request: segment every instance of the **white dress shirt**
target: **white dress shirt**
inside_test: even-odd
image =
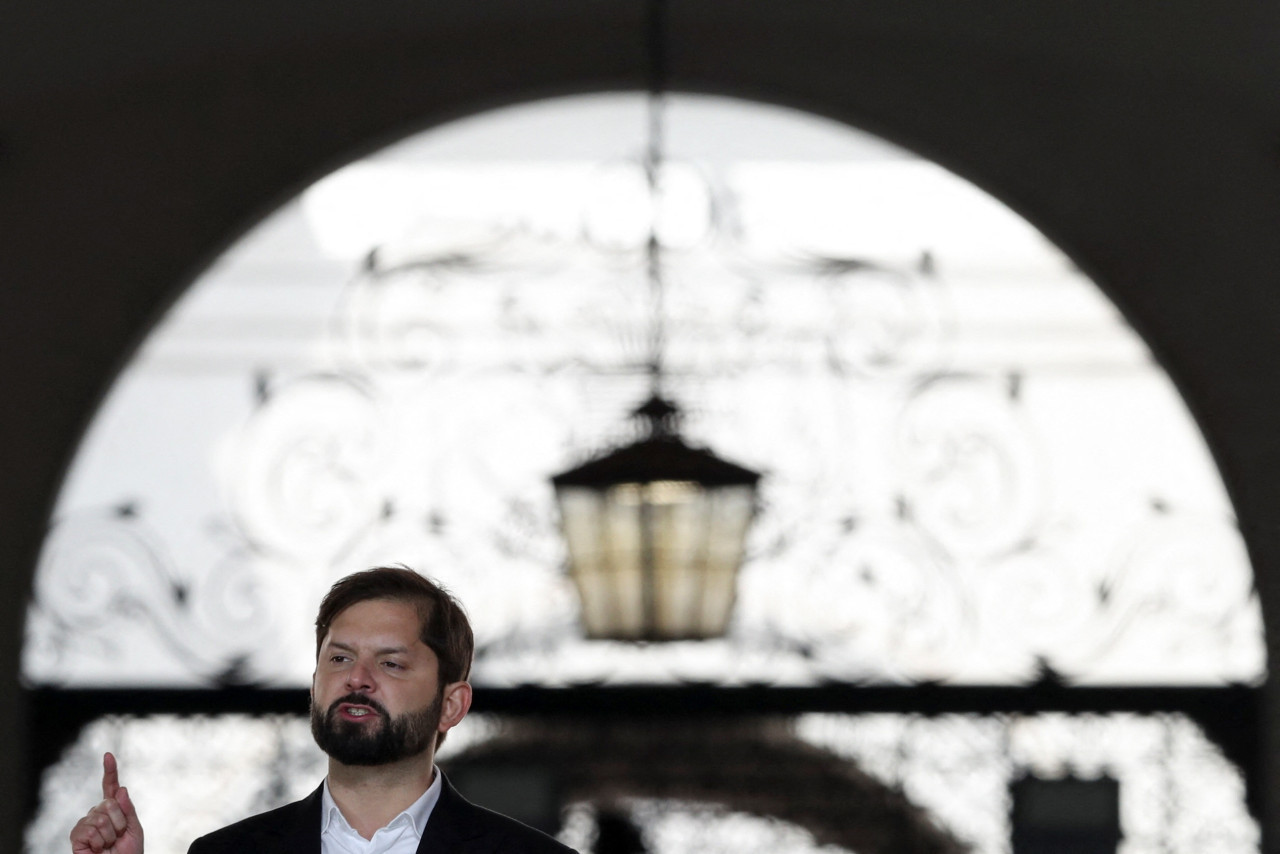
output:
[[[415,854],[429,818],[438,800],[442,786],[442,777],[438,769],[433,769],[433,781],[422,796],[385,826],[376,831],[372,839],[366,840],[350,825],[332,798],[326,777],[322,792],[321,854]]]

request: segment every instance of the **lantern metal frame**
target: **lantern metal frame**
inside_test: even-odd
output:
[[[678,431],[679,407],[655,394],[632,414],[647,427],[641,440],[615,449],[553,477],[569,554],[569,571],[582,601],[582,622],[588,638],[643,641],[695,640],[725,635],[735,599],[737,573],[744,555],[746,534],[756,510],[756,490],[761,474],[686,443]]]

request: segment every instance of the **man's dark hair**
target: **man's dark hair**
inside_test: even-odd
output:
[[[334,620],[349,607],[363,601],[380,600],[406,603],[416,608],[420,622],[419,636],[423,643],[435,652],[438,660],[438,679],[441,686],[466,680],[469,675],[474,649],[473,633],[468,618],[460,605],[446,589],[405,566],[385,566],[357,572],[341,579],[333,585],[321,603],[316,620],[316,658]]]

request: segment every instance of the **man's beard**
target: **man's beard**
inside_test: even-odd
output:
[[[310,712],[311,730],[317,745],[330,757],[346,765],[373,766],[389,764],[421,754],[434,745],[441,713],[441,693],[425,708],[392,718],[380,703],[361,694],[353,693],[338,699],[323,713],[312,701]],[[338,707],[343,703],[367,706],[378,713],[379,722],[360,723],[344,720],[338,716]]]

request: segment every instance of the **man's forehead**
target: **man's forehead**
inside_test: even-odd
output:
[[[413,604],[395,600],[375,599],[354,603],[335,615],[326,634],[326,641],[352,636],[373,634],[403,638],[405,643],[421,642],[422,614]]]

